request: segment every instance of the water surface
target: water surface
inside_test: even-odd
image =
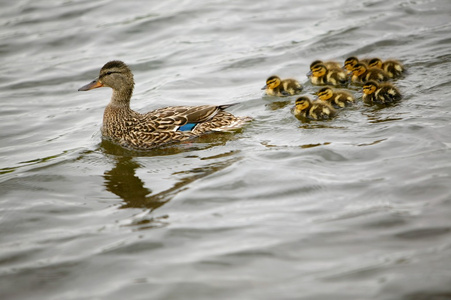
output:
[[[1,96],[0,123],[0,293],[3,299],[407,299],[451,299],[451,156],[450,103],[451,35],[451,4],[447,0],[415,1],[238,1],[74,1],[25,0],[2,4],[0,23]],[[136,84],[131,107],[141,112],[168,105],[242,103],[230,109],[233,114],[254,117],[254,122],[237,134],[213,134],[180,145],[146,152],[132,152],[101,140],[100,131],[103,110],[112,92],[108,88],[79,93],[77,89],[96,77],[101,66],[113,58],[125,61],[134,72]],[[409,72],[396,83],[405,99],[389,107],[372,107],[359,104],[330,121],[301,123],[289,113],[295,97],[279,98],[264,96],[260,88],[272,73],[301,80],[308,95],[317,91],[306,79],[309,64],[316,59],[343,61],[347,56],[396,58],[404,63]],[[351,89],[359,99],[359,88]]]

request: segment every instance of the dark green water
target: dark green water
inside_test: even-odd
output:
[[[0,100],[0,299],[378,299],[396,300],[451,299],[451,78],[451,3],[447,1],[232,1],[30,1],[2,2],[0,13]],[[135,74],[136,86],[131,108],[142,111],[170,105],[241,103],[230,110],[236,115],[251,115],[256,121],[237,134],[214,134],[174,147],[137,154],[100,140],[99,127],[112,90],[100,89],[82,93],[76,90],[96,77],[101,66],[112,58],[127,62]],[[400,103],[382,109],[361,104],[342,112],[333,121],[301,123],[289,113],[295,97],[279,99],[262,95],[261,87],[268,76],[294,77],[304,82],[306,95],[317,91],[304,77],[313,59],[343,60],[351,55],[401,59],[409,72],[395,83],[405,96]]]

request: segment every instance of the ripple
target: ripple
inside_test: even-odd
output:
[[[117,2],[106,0],[95,2],[58,0],[51,5],[45,1],[8,2],[1,12],[2,56],[0,178],[1,227],[0,282],[3,299],[140,299],[144,298],[161,299],[449,299],[450,191],[450,103],[449,4],[446,0],[338,2],[320,1],[299,3],[288,0],[279,2],[187,1],[152,2],[145,5],[138,1]],[[133,69],[136,83],[132,107],[142,111],[169,105],[190,105],[241,102],[232,111],[239,115],[251,115],[255,120],[241,131],[233,134],[212,134],[183,143],[149,151],[131,151],[101,139],[99,130],[111,90],[99,89],[87,94],[76,93],[77,87],[98,75],[99,68],[110,59],[124,59]],[[404,77],[394,81],[405,97],[398,104],[385,107],[366,106],[361,101],[332,120],[301,123],[289,112],[295,97],[279,98],[262,96],[261,86],[270,74],[298,78],[310,96],[317,90],[304,75],[314,59],[332,59],[341,62],[350,55],[400,59],[409,70]],[[361,98],[361,87],[349,86],[357,99]]]

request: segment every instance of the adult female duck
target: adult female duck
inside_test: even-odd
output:
[[[183,141],[207,133],[217,131],[223,132],[241,128],[246,123],[252,119],[248,117],[237,117],[223,110],[234,104],[216,106],[212,105],[194,106],[178,106],[162,108],[142,114],[130,109],[130,100],[132,96],[134,85],[133,74],[127,65],[121,61],[110,61],[101,68],[99,77],[90,83],[80,88],[79,91],[85,91],[101,87],[111,87],[113,91],[110,103],[106,106],[103,118],[102,135],[106,138],[125,147],[141,150],[149,149],[171,143]]]

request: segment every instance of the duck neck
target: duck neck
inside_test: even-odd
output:
[[[139,114],[135,112],[130,108],[130,100],[132,93],[132,89],[119,91],[114,90],[110,103],[106,107],[104,111],[103,119],[102,132],[103,136],[110,138],[117,139],[121,139],[123,135],[127,133],[127,126],[125,125],[128,120],[132,119]]]
[[[130,100],[132,93],[133,89],[129,89],[127,90],[124,89],[120,90],[113,90],[113,94],[111,98],[110,102],[106,107],[104,111],[103,125],[106,135],[114,135],[114,133],[110,132],[116,130],[117,124],[122,124],[124,120],[135,114],[135,113],[130,107]]]
[[[112,106],[120,108],[130,109],[130,100],[132,96],[133,90],[133,88],[127,88],[129,89],[114,90],[110,101],[109,105]]]

